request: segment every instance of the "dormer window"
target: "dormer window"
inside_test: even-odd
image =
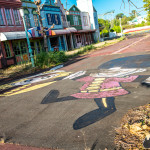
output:
[[[20,25],[19,17],[18,14],[18,10],[14,9],[16,10],[13,10],[15,22],[16,25]]]
[[[2,11],[0,7],[0,25],[4,25],[4,19],[3,21]]]
[[[10,11],[10,9],[5,9],[5,11],[7,22],[8,25],[13,25],[11,16]]]

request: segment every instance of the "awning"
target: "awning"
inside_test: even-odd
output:
[[[66,28],[66,29],[52,30],[49,31],[49,35],[53,36],[56,35],[61,35],[73,33],[77,32],[78,31],[74,28]]]
[[[14,40],[19,39],[25,39],[26,37],[25,31],[21,31],[19,32],[4,32],[0,33],[0,41]],[[29,32],[28,34],[29,38],[31,38],[31,34]]]
[[[95,29],[91,30],[78,30],[77,33],[84,33],[91,32],[95,32],[97,30]]]

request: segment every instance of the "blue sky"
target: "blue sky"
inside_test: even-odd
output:
[[[123,0],[126,2],[125,4],[125,9],[123,4],[122,6],[122,9],[120,9],[122,1],[122,0],[93,0],[93,3],[95,7],[98,12],[98,14],[102,14],[112,10],[115,10],[115,15],[119,13],[123,13],[128,16],[129,14],[129,5],[127,1],[129,0]],[[132,0],[133,3],[138,7],[143,7],[143,0]],[[69,8],[74,4],[76,4],[76,0],[68,0],[68,8]],[[135,7],[131,6],[130,7],[130,11],[133,10],[137,10],[138,12],[142,10],[143,9],[136,9]],[[66,7],[66,0],[61,0],[64,5],[65,9]],[[142,15],[146,15],[146,13],[147,12],[143,11],[139,13]]]

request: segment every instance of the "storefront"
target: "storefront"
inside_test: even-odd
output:
[[[94,37],[93,33],[96,31],[94,30],[81,30],[77,31],[74,35],[75,38],[74,42],[75,40],[74,46],[75,44],[75,48],[79,48],[83,46],[90,45],[93,43],[95,43],[94,39],[93,35]]]

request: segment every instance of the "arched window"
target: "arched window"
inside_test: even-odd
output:
[[[37,14],[36,9],[32,9],[32,12],[34,21],[35,27],[39,27],[39,18]]]
[[[26,26],[28,29],[31,27],[30,19],[29,15],[30,13],[28,9],[24,9],[25,20]]]

